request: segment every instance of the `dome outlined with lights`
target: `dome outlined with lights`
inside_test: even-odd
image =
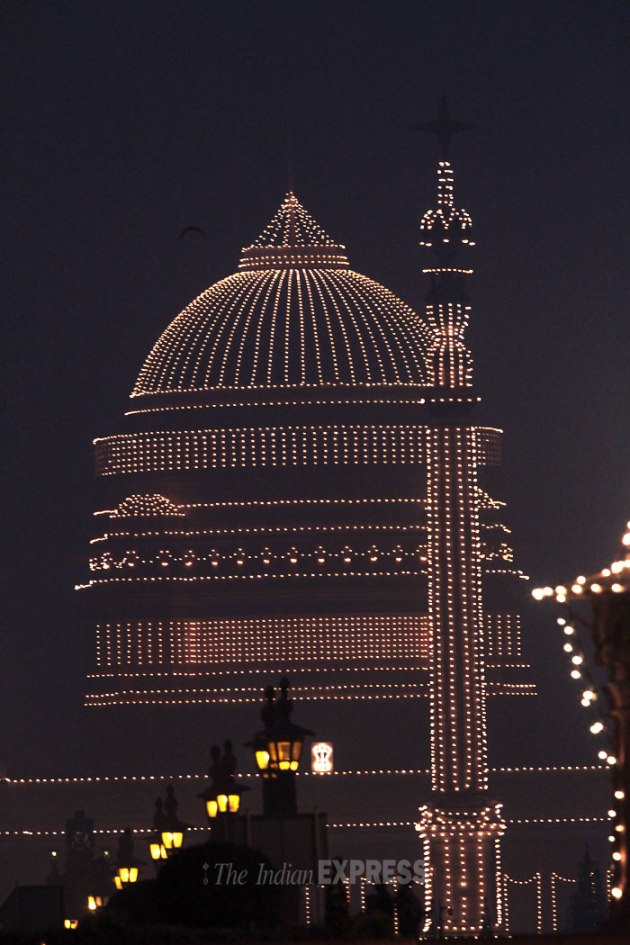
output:
[[[154,345],[139,374],[131,396],[205,392],[220,389],[270,389],[287,387],[384,386],[426,387],[426,356],[430,341],[430,330],[413,310],[382,285],[350,269],[344,246],[332,240],[301,205],[291,192],[256,241],[242,251],[239,271],[216,283],[199,295],[171,322]]]

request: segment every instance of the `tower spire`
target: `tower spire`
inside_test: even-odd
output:
[[[500,806],[487,795],[488,779],[481,542],[480,537],[478,467],[481,432],[470,420],[477,399],[472,390],[472,358],[464,340],[470,310],[464,284],[471,271],[453,264],[470,247],[471,215],[456,205],[452,167],[446,157],[452,133],[472,127],[452,120],[444,98],[437,120],[417,127],[437,135],[443,157],[438,163],[437,205],[422,216],[420,245],[431,250],[436,261],[424,271],[431,279],[425,303],[425,318],[432,336],[427,362],[431,391],[427,399],[431,420],[427,427],[427,478],[429,613],[431,633],[431,670],[430,675],[432,800],[421,809],[417,828],[424,844],[428,900],[442,904],[448,911],[443,927],[448,934],[479,933],[488,923],[488,902],[496,925],[501,925],[502,900],[499,874],[499,841],[504,829]]]

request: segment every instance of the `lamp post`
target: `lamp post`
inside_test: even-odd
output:
[[[168,785],[166,789],[166,800],[157,797],[155,804],[155,811],[153,820],[155,833],[149,840],[149,851],[152,860],[159,866],[160,862],[166,859],[182,847],[184,835],[188,825],[180,821],[177,816],[178,805],[174,795],[174,789],[172,785]]]
[[[121,890],[127,886],[134,883],[138,880],[140,863],[134,856],[134,843],[131,827],[126,827],[120,836],[118,842],[118,849],[116,863],[116,872],[114,876],[114,883],[117,890]]]
[[[288,698],[289,680],[285,676],[280,681],[280,695],[277,700],[274,686],[269,686],[265,691],[266,703],[261,712],[264,729],[256,734],[246,746],[252,748],[257,769],[263,783],[263,811],[266,816],[277,817],[291,817],[297,814],[295,775],[299,767],[305,737],[315,733],[292,722],[290,718],[294,703]]]
[[[235,775],[237,764],[231,741],[225,740],[223,754],[218,746],[214,745],[211,750],[211,762],[208,772],[211,782],[198,796],[204,801],[207,817],[215,835],[220,835],[221,839],[235,841],[235,821],[234,816],[239,814],[242,794],[250,788],[236,784]]]

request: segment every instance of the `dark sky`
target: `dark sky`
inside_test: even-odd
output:
[[[116,431],[138,368],[157,334],[195,294],[235,268],[240,248],[260,232],[289,185],[287,138],[292,138],[292,179],[299,197],[329,232],[348,246],[351,263],[420,308],[425,289],[417,245],[420,214],[433,202],[436,144],[409,128],[434,116],[443,91],[455,116],[478,126],[455,141],[452,151],[461,202],[472,213],[477,232],[471,332],[484,419],[506,429],[503,489],[522,565],[537,582],[565,578],[608,562],[629,512],[628,370],[630,287],[629,60],[630,4],[611,0],[436,2],[168,0],[85,2],[5,0],[0,15],[2,162],[3,475],[0,749],[12,768],[61,769],[73,750],[72,731],[82,688],[82,648],[92,644],[92,630],[79,623],[72,586],[82,575],[91,523],[91,438]],[[558,641],[551,629],[533,658],[556,665]],[[205,228],[207,240],[177,237],[189,223]]]

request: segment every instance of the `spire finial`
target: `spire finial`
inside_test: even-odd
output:
[[[457,121],[451,118],[447,100],[445,95],[443,95],[440,105],[437,118],[431,121],[414,126],[414,129],[424,132],[436,135],[439,144],[441,156],[444,160],[447,156],[453,134],[475,128],[474,124],[466,123]]]

